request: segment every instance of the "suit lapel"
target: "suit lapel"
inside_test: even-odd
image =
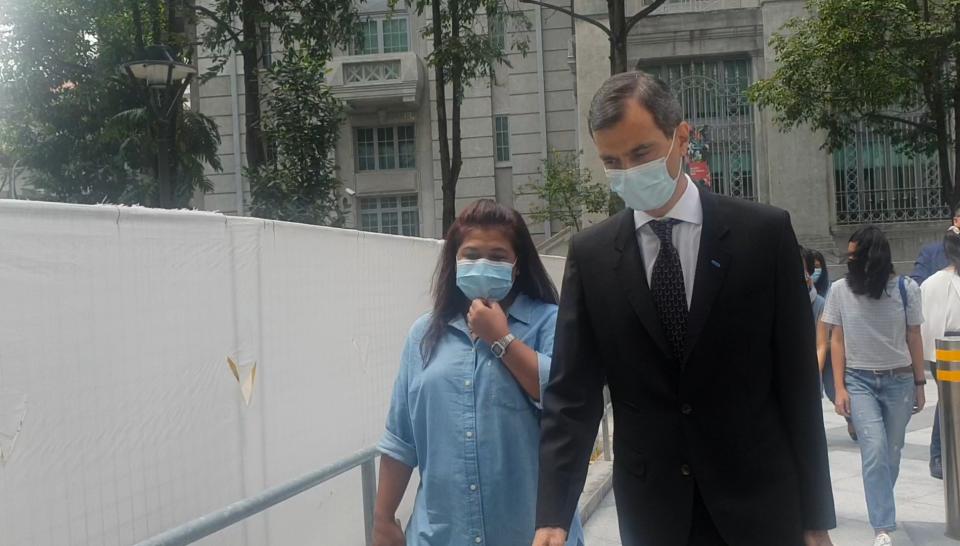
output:
[[[725,238],[729,230],[723,218],[719,200],[712,192],[700,190],[701,203],[703,212],[703,221],[700,246],[694,284],[694,288],[688,320],[688,325],[683,362],[686,363],[696,345],[709,317],[711,308],[720,289],[724,278],[731,265],[732,255],[725,247]]]
[[[620,224],[616,241],[616,248],[620,255],[616,267],[618,278],[628,300],[644,326],[664,355],[668,356],[672,354],[670,350],[657,313],[653,303],[641,252],[637,240],[633,211],[629,208],[621,213]]]

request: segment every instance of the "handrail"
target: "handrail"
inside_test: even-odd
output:
[[[363,502],[367,545],[372,543],[373,504],[376,494],[376,489],[374,461],[379,454],[376,448],[368,448],[357,452],[353,455],[286,483],[266,489],[257,494],[200,517],[140,542],[135,546],[182,546],[190,544],[252,516],[359,466],[362,472]]]

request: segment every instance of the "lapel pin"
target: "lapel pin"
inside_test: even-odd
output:
[[[721,267],[721,264],[716,260],[711,260],[711,263],[714,267],[719,268]]]

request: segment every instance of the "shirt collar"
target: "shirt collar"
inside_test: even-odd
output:
[[[703,221],[703,213],[700,195],[697,187],[691,180],[688,175],[684,174],[687,180],[687,186],[679,201],[675,204],[673,208],[664,215],[662,219],[671,218],[692,224],[701,225]],[[652,221],[658,219],[651,216],[644,211],[634,211],[635,229],[639,229]]]

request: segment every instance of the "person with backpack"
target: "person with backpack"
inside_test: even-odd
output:
[[[836,389],[835,405],[838,414],[851,418],[858,436],[862,462],[862,474],[869,520],[875,532],[874,546],[891,546],[891,533],[897,528],[894,492],[907,425],[913,413],[921,410],[925,404],[924,387],[926,383],[920,325],[923,321],[921,292],[918,284],[908,277],[895,275],[888,239],[879,228],[869,226],[856,231],[848,242],[848,275],[833,283],[821,321],[832,326],[831,349]]]

